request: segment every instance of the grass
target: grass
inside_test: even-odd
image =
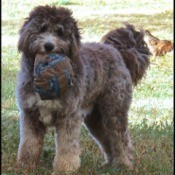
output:
[[[122,26],[124,21],[134,24],[138,29],[142,28],[150,30],[159,38],[173,40],[173,1],[167,0],[152,0],[148,1],[144,0],[140,1],[136,0],[129,1],[109,0],[103,0],[99,1],[95,0],[89,0],[85,1],[81,0],[63,0],[59,1],[55,0],[39,0],[35,1],[9,0],[2,0],[2,57],[1,61],[2,65],[2,87],[1,91],[2,97],[2,145],[2,174],[7,175],[12,175],[17,174],[14,169],[19,141],[19,136],[18,111],[15,99],[15,90],[17,73],[19,68],[19,60],[20,54],[17,49],[18,32],[25,18],[33,7],[40,4],[61,5],[72,9],[74,15],[78,20],[79,27],[81,27],[82,41],[99,41],[102,36],[108,31],[116,27]],[[160,58],[158,65],[151,65],[146,76],[138,86],[134,89],[133,100],[129,114],[129,126],[131,131],[134,148],[134,170],[130,171],[124,168],[102,167],[103,157],[95,142],[90,137],[85,129],[82,129],[81,138],[81,155],[82,165],[76,175],[138,175],[142,174],[149,175],[172,175],[173,173],[173,90],[173,55],[170,53],[165,56]],[[52,163],[55,155],[54,134],[54,129],[49,129],[45,139],[45,145],[41,160],[42,160],[41,167],[36,171],[30,174],[37,175],[50,175],[52,171]]]

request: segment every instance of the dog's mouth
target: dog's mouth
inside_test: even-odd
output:
[[[58,51],[50,51],[52,52],[44,51],[37,51],[35,54],[35,55],[40,54],[44,54],[42,55],[47,54],[55,53],[54,54],[62,53]]]
[[[35,55],[40,54],[52,54],[50,53],[59,54],[64,54],[65,56],[65,52],[61,49],[58,49],[56,48],[52,50],[46,50],[43,48],[44,49],[37,50],[35,53]]]

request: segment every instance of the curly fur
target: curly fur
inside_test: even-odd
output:
[[[126,28],[118,28],[114,30],[111,31],[104,36],[102,37],[101,42],[102,43],[108,44],[113,46],[114,47],[119,50],[126,65],[130,72],[134,85],[136,85],[143,76],[150,63],[150,61],[147,56],[151,56],[151,53],[146,43],[143,38],[144,38],[144,31],[139,32],[135,30],[134,26],[131,25],[126,23]]]
[[[76,20],[72,16],[71,12],[68,9],[60,7],[40,6],[34,9],[24,23],[20,31],[20,36],[18,44],[18,48],[22,53],[20,69],[17,88],[17,100],[20,111],[20,141],[17,160],[20,167],[32,169],[39,162],[39,158],[42,152],[44,135],[48,126],[52,126],[56,128],[56,135],[55,139],[56,145],[56,154],[53,165],[56,172],[63,171],[70,171],[78,169],[80,165],[80,151],[79,140],[81,127],[83,122],[90,133],[100,146],[105,156],[107,162],[115,166],[122,164],[132,168],[132,148],[128,128],[128,112],[132,98],[132,83],[136,84],[140,80],[149,64],[148,53],[141,33],[136,31],[133,26],[127,26],[126,28],[118,29],[112,34],[107,34],[111,39],[103,39],[104,43],[89,43],[81,44],[80,39],[80,35]],[[41,100],[39,96],[34,90],[34,78],[33,73],[34,67],[35,55],[39,53],[47,53],[50,52],[62,53],[68,56],[71,60],[75,74],[73,84],[63,96],[54,100]],[[126,45],[123,49],[118,48],[117,41],[120,47]],[[116,41],[111,45],[108,41],[112,42]],[[48,45],[52,45],[51,49]]]

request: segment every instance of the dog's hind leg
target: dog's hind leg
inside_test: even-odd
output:
[[[87,116],[84,121],[85,124],[90,133],[102,150],[105,158],[105,163],[112,164],[115,166],[117,166],[121,164],[124,164],[130,168],[132,168],[132,163],[129,161],[132,160],[132,148],[129,133],[127,129],[126,130],[124,129],[123,131],[117,128],[117,125],[113,124],[116,126],[112,127],[110,126],[114,125],[109,123],[114,121],[108,121],[104,121],[100,112],[97,106],[93,109],[92,113]]]
[[[106,153],[108,162],[114,165],[114,166],[118,166],[123,164],[132,169],[132,151],[131,140],[129,135],[128,126],[128,121],[127,117],[130,104],[131,100],[131,94],[132,94],[130,85],[126,87],[127,86],[121,84],[121,86],[117,86],[111,85],[110,88],[105,90],[105,94],[101,98],[96,106],[93,110],[92,113],[87,116],[84,121],[91,134],[99,142],[102,147],[104,152]]]
[[[116,121],[121,119],[119,118],[122,117],[127,114],[122,113],[118,113],[115,119],[115,116],[114,115],[111,119],[107,119],[105,122],[105,128],[106,128],[105,132],[106,136],[109,140],[111,148],[111,154],[109,155],[112,166],[113,165],[117,167],[121,165],[124,165],[131,169],[133,168],[132,161],[133,157],[132,156],[132,148],[131,141],[128,129],[124,125],[123,128],[118,124],[115,123],[119,122],[120,123],[121,121]],[[115,126],[114,126],[115,124],[117,125]]]
[[[105,93],[101,99],[99,103],[99,107],[100,113],[102,116],[102,122],[104,129],[104,133],[108,139],[110,146],[111,152],[109,156],[111,162],[114,166],[125,165],[131,169],[132,169],[132,149],[131,142],[128,129],[128,112],[130,105],[132,96],[131,87],[127,82],[123,83],[121,80],[119,85],[119,82],[116,87],[115,84],[111,85],[110,88],[106,89]]]
[[[39,114],[37,110],[30,110],[23,112],[22,111],[20,118],[20,142],[18,151],[17,162],[17,170],[22,168],[23,170],[32,171],[38,165],[40,156],[42,152],[44,141],[44,137],[46,130],[45,126],[38,120],[38,116]]]
[[[104,155],[105,159],[105,163],[110,163],[110,159],[112,156],[111,146],[107,135],[105,134],[105,130],[104,126],[102,122],[102,117],[99,110],[97,104],[93,109],[91,113],[87,115],[84,121],[85,124],[88,130],[93,138],[97,143],[100,147]]]
[[[78,117],[78,113],[77,116],[72,116],[66,117],[63,119],[57,121],[56,126],[56,155],[54,161],[53,168],[54,166],[54,172],[65,172],[76,171],[80,166],[80,151],[79,142],[80,134],[82,123],[82,116]]]

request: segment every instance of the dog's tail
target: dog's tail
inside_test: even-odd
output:
[[[108,44],[119,50],[127,67],[128,68],[132,78],[133,84],[136,85],[141,80],[147,69],[150,63],[150,61],[149,57],[151,54],[144,40],[144,31],[136,31],[134,26],[129,24],[125,24],[126,27],[119,28],[115,28],[117,29],[111,31],[104,36],[102,37],[101,42],[102,43]]]

